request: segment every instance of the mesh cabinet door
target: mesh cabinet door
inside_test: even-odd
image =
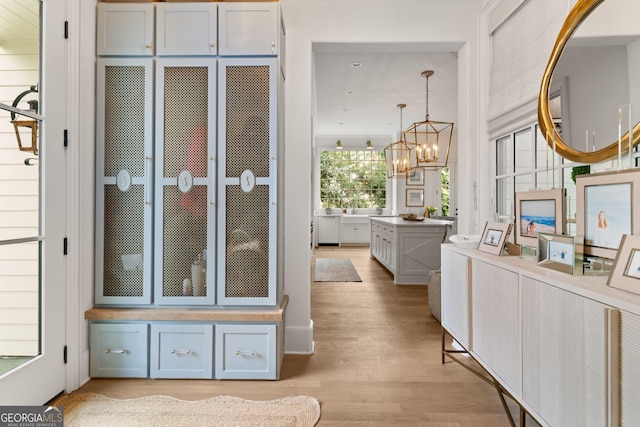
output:
[[[276,261],[277,257],[276,236],[277,213],[276,200],[277,100],[277,63],[275,58],[227,58],[219,60],[219,73],[218,88],[219,100],[218,121],[219,125],[218,150],[219,159],[218,170],[218,279],[217,283],[218,305],[276,305]]]
[[[97,63],[97,93],[98,97],[96,127],[96,290],[95,304],[148,304],[152,300],[150,291],[152,258],[151,250],[152,191],[151,187],[152,173],[152,59],[98,58]]]
[[[156,155],[155,270],[155,302],[159,304],[215,304],[215,220],[216,86],[216,60],[209,58],[163,58],[156,61]]]

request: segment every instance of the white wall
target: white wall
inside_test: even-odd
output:
[[[310,0],[302,2],[295,0],[281,0],[287,32],[286,137],[285,188],[287,196],[285,203],[285,291],[291,299],[287,310],[286,351],[290,353],[309,353],[313,351],[313,325],[310,313],[310,244],[299,235],[309,235],[309,222],[313,209],[312,172],[309,167],[313,153],[312,142],[312,42],[346,42],[350,43],[407,42],[459,42],[464,46],[458,53],[459,68],[458,81],[458,165],[461,172],[458,181],[460,231],[464,232],[475,226],[471,189],[476,179],[479,110],[478,105],[478,16],[481,4],[480,0],[460,0],[453,2],[446,0],[406,0],[398,3],[385,0]]]

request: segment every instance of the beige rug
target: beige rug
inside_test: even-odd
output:
[[[351,262],[349,258],[338,259],[324,258],[316,258],[315,263],[314,278],[314,282],[362,282],[362,280]]]
[[[65,396],[54,405],[64,407],[64,427],[79,426],[127,426],[172,426],[215,426],[252,427],[256,426],[281,427],[298,426],[302,427],[313,426],[318,422],[320,415],[320,405],[317,399],[307,396],[294,396],[268,401],[254,401],[228,396],[219,396],[204,400],[186,401],[167,396],[160,395],[120,400],[93,393],[78,393]]]

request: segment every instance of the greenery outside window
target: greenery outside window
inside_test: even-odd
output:
[[[378,151],[345,151],[323,151],[320,156],[320,196],[323,208],[386,208],[386,168],[384,152]]]

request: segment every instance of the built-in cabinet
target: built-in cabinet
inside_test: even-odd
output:
[[[279,255],[278,157],[282,149],[283,71],[278,61],[278,49],[284,36],[278,3],[210,3],[98,4],[97,53],[96,306],[84,315],[91,321],[91,376],[149,376],[155,378],[277,378],[282,358],[284,307]],[[142,342],[149,342],[144,354],[117,336],[132,337],[132,327]],[[185,310],[191,305],[201,308],[199,315],[184,323]],[[233,346],[217,347],[232,330]],[[112,311],[111,318],[107,311],[116,307],[132,307],[132,311]],[[233,347],[234,361],[226,354]],[[238,315],[228,309],[242,307]],[[134,370],[126,364],[135,359]]]
[[[370,243],[370,219],[368,216],[358,215],[346,215],[341,217],[340,228],[340,245],[366,245]]]
[[[321,245],[325,244],[334,245],[338,245],[340,242],[340,223],[341,221],[340,216],[335,215],[333,216],[317,216],[317,242]]]
[[[440,269],[440,246],[452,222],[444,220],[435,220],[427,219],[422,222],[414,221],[407,221],[399,217],[371,217],[370,255],[377,260],[394,275],[394,284],[427,284],[429,273]]]
[[[461,249],[446,243],[442,248],[442,326],[543,426],[589,425],[636,426],[640,421],[640,366],[637,355],[640,344],[640,296],[606,286],[606,277],[573,276],[537,267],[535,261],[517,256],[494,256],[474,250]]]

